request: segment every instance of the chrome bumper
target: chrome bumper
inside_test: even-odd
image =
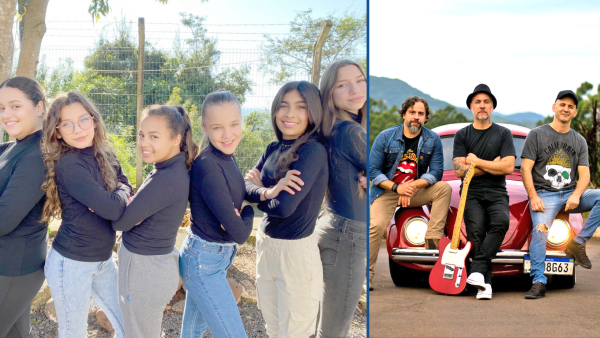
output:
[[[433,264],[438,260],[439,255],[439,251],[436,249],[408,248],[403,249],[399,248],[394,248],[392,251],[392,259],[401,262]],[[496,258],[492,259],[492,264],[515,264],[524,265],[524,257],[530,253],[526,251],[514,250],[504,250],[497,253]],[[561,251],[547,251],[545,256],[556,258],[565,258],[570,256]]]

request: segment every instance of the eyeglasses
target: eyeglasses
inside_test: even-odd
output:
[[[63,135],[68,135],[74,133],[75,129],[75,124],[69,121],[65,121],[61,123],[56,127],[60,132]],[[85,130],[89,129],[92,125],[93,123],[93,116],[83,116],[79,119],[77,123],[80,128],[80,129]]]

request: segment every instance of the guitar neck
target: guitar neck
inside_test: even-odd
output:
[[[463,184],[462,189],[461,196],[458,209],[451,241],[450,248],[454,250],[459,248],[460,241],[460,232],[462,225],[463,218],[468,189],[472,178],[474,174],[474,169],[476,164],[472,162],[463,180]]]

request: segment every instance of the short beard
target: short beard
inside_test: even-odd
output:
[[[412,121],[410,122],[406,122],[408,123],[407,126],[411,133],[415,134],[421,130],[422,126],[420,123],[418,126],[413,126]]]
[[[479,114],[478,112],[475,116],[476,119],[480,121],[486,121],[490,119],[489,113],[488,115],[486,112],[487,116],[488,117],[482,118],[478,117],[479,115]]]

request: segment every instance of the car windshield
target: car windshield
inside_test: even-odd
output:
[[[453,165],[452,161],[453,157],[453,150],[454,138],[453,134],[448,136],[442,136],[441,139],[443,147],[444,159],[444,170],[453,170]],[[513,140],[516,153],[515,166],[515,170],[519,171],[521,166],[521,155],[525,141],[525,137],[515,136],[513,134]]]

